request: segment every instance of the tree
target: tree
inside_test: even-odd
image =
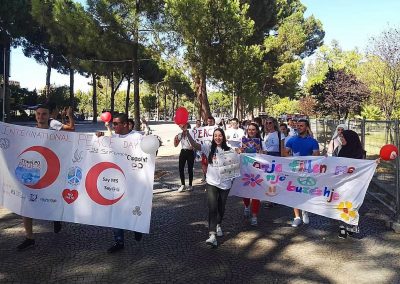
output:
[[[253,23],[246,15],[248,5],[241,5],[239,1],[220,0],[216,1],[212,0],[166,0],[166,8],[167,20],[169,20],[169,27],[179,35],[178,43],[182,42],[185,52],[184,56],[192,70],[192,76],[194,80],[196,94],[200,103],[201,115],[204,121],[210,114],[210,109],[207,94],[206,83],[208,77],[218,77],[213,75],[217,74],[220,66],[228,61],[230,51],[235,46],[251,35]]]
[[[360,81],[353,74],[348,74],[343,70],[335,70],[330,68],[323,83],[313,85],[311,91],[317,102],[317,110],[326,115],[334,114],[337,119],[347,119],[350,113],[356,114],[360,114],[362,103],[368,99],[370,93],[365,84]]]
[[[368,53],[368,62],[366,62],[363,74],[364,79],[370,87],[373,95],[373,102],[379,105],[384,114],[386,119],[389,120],[393,118],[394,113],[400,106],[400,28],[391,28],[383,32],[379,36],[371,38]]]

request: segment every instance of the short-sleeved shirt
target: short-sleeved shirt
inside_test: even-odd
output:
[[[237,128],[239,129],[230,128],[228,129],[227,129],[225,133],[228,145],[231,147],[237,148],[240,147],[242,137],[245,136],[243,129]]]
[[[230,189],[232,185],[232,180],[227,180],[221,181],[221,177],[220,175],[219,168],[213,165],[213,163],[209,163],[207,168],[206,181],[209,184],[225,190]],[[206,144],[202,144],[201,146],[201,150],[204,155],[208,158],[211,149],[211,145]],[[216,153],[224,152],[223,148],[217,147],[216,149]]]
[[[178,135],[178,139],[180,142],[182,149],[189,150],[193,150],[193,148],[187,136],[186,136],[182,138],[182,133],[179,133]],[[191,132],[190,134],[193,136],[193,135]]]
[[[280,152],[280,145],[279,136],[277,131],[273,131],[275,132],[268,133],[265,135],[264,140],[264,145],[263,150],[265,150],[268,152]],[[281,136],[281,140],[284,139],[284,135],[282,133]]]
[[[310,136],[303,137],[299,136],[293,136],[288,140],[286,144],[286,148],[289,148],[292,152],[294,157],[295,156],[310,156],[312,155],[314,151],[319,151],[319,145],[317,141],[318,140],[316,140]]]
[[[50,119],[49,124],[49,129],[55,130],[59,131],[62,130],[63,124],[59,121],[55,119]]]

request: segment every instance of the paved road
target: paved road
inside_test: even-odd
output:
[[[226,209],[226,217],[223,223],[225,236],[221,238],[217,249],[212,249],[205,245],[208,230],[206,198],[203,186],[199,184],[201,175],[198,165],[196,165],[194,191],[178,193],[177,155],[172,154],[177,150],[170,146],[176,126],[172,125],[154,125],[155,133],[161,136],[168,146],[164,146],[163,156],[157,158],[156,167],[159,178],[155,181],[152,217],[150,234],[145,236],[141,242],[135,242],[133,233],[128,232],[125,249],[113,255],[106,254],[106,250],[112,243],[112,231],[108,228],[67,223],[59,234],[53,234],[50,221],[38,221],[34,223],[37,243],[36,248],[23,252],[16,252],[15,247],[23,238],[23,229],[20,217],[0,208],[0,283],[176,283],[400,283],[400,236],[385,227],[384,209],[373,199],[367,198],[361,210],[361,232],[357,237],[344,240],[337,239],[337,222],[311,214],[311,224],[294,229],[290,225],[291,210],[283,206],[261,209],[258,227],[253,227],[244,219],[241,198],[229,197]],[[93,126],[87,126],[87,130],[92,130]]]

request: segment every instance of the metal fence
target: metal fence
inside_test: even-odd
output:
[[[311,127],[315,137],[319,142],[321,147],[325,153],[337,125],[341,123],[345,123],[349,129],[356,131],[359,135],[363,146],[367,153],[367,159],[377,159],[382,146],[386,144],[393,144],[400,148],[399,120],[387,121],[351,120],[345,121],[321,119],[310,119]],[[400,163],[399,158],[393,161],[382,161],[378,166],[370,186],[367,192],[382,203],[393,212],[393,217],[395,221],[400,222]]]

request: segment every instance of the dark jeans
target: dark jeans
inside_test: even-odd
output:
[[[218,188],[218,187],[207,184],[207,195],[208,199],[209,217],[209,231],[212,232],[216,232],[216,228],[217,224],[221,224],[224,215],[226,202],[230,189],[225,190]]]
[[[189,182],[189,186],[192,186],[193,176],[193,169],[195,157],[195,154],[193,150],[181,149],[181,151],[179,157],[179,172],[182,186],[183,185],[185,185],[185,177],[184,170],[186,162],[187,160],[188,166]]]
[[[124,231],[123,229],[113,228],[114,240],[117,243],[124,244]],[[140,241],[142,237],[143,234],[139,232],[134,232],[135,236],[135,240]]]

